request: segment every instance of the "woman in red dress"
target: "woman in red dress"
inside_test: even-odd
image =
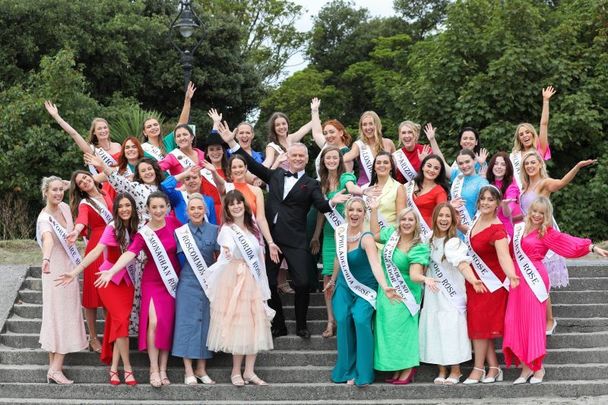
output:
[[[450,190],[448,179],[447,180],[445,167],[439,156],[432,154],[425,157],[420,165],[421,169],[413,180],[406,185],[406,190],[407,198],[412,200],[417,207],[423,219],[430,228],[432,228],[432,217],[435,207],[439,204],[448,200],[448,194]]]
[[[481,279],[489,292],[477,293],[469,282],[466,286],[467,300],[467,324],[469,337],[472,341],[474,352],[474,368],[464,384],[489,383],[502,380],[503,376],[496,356],[494,339],[502,337],[504,329],[504,320],[508,294],[507,287],[509,283],[512,289],[519,284],[519,279],[516,275],[514,264],[510,255],[508,237],[503,224],[497,217],[497,213],[502,197],[500,191],[494,186],[483,186],[480,191],[477,202],[478,216],[467,233],[466,239],[471,251],[476,278]],[[486,376],[485,365],[486,360],[489,366],[489,370]]]
[[[103,193],[91,174],[79,169],[72,174],[70,182],[69,197],[72,214],[76,218],[74,230],[68,234],[67,238],[70,243],[74,243],[80,234],[88,240],[85,251],[86,255],[97,245],[107,224],[112,221],[112,200],[107,194]],[[96,318],[97,308],[103,306],[94,284],[95,274],[103,262],[103,258],[99,258],[86,267],[84,272],[83,283],[82,304],[85,309],[85,316],[89,332],[90,349],[100,353],[101,345],[97,337],[96,324]]]

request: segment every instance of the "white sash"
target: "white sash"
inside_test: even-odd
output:
[[[395,161],[397,167],[404,177],[406,182],[410,182],[417,174],[415,169],[401,148],[399,150],[393,153],[392,155]]]
[[[522,222],[515,225],[514,228],[513,247],[515,258],[519,266],[521,272],[528,285],[537,298],[542,304],[548,297],[548,293],[543,280],[537,269],[532,262],[523,249],[521,244],[525,227],[525,223]]]
[[[336,252],[339,264],[343,275],[351,291],[368,302],[375,310],[376,306],[376,299],[377,295],[376,291],[361,283],[354,277],[350,270],[347,258],[347,225],[343,224],[338,227],[335,232],[336,244]]]
[[[477,220],[475,220],[466,235],[465,240],[469,248],[469,254],[472,258],[472,265],[477,275],[490,292],[494,292],[502,287],[508,290],[509,280],[507,277],[502,283],[498,278],[473,249],[471,243],[471,234]]]
[[[452,184],[451,189],[452,199],[461,198],[463,186],[464,186],[464,174],[459,173]],[[460,218],[461,224],[462,224],[470,228],[472,227],[472,220],[466,208],[466,204],[462,204],[457,210]]]
[[[137,259],[135,258],[129,262],[126,267],[126,269],[128,273],[132,283],[135,285],[136,281],[136,277],[137,273],[136,266]],[[127,248],[130,244],[130,236],[128,232],[125,233],[126,244]]]
[[[335,208],[330,211],[324,214],[325,217],[328,222],[332,227],[334,230],[339,226],[345,223],[345,221],[342,215]]]
[[[439,280],[439,286],[441,290],[445,295],[461,314],[466,313],[466,295],[459,293],[455,286],[455,282],[451,279],[449,274],[443,266],[443,263],[437,263],[431,259],[429,266],[432,268],[435,275]]]
[[[156,265],[159,273],[168,293],[174,298],[175,298],[178,281],[178,277],[165,249],[155,232],[147,225],[144,225],[140,231]]]
[[[277,144],[273,142],[271,142],[266,146],[268,146],[275,150],[277,154],[281,154],[286,152]]]
[[[208,291],[209,287],[207,279],[209,275],[207,271],[208,267],[196,243],[196,241],[189,228],[189,224],[187,224],[175,230],[176,237],[182,248],[184,254],[194,273],[206,295],[208,295]]]
[[[362,164],[361,164],[367,176],[368,181],[371,181],[373,165],[374,158],[371,150],[368,145],[366,145],[362,140],[358,140],[355,142],[358,146],[360,151],[359,156]]]
[[[84,198],[80,203],[80,204],[84,204],[90,206],[105,222],[107,224],[111,223],[113,220],[113,216],[111,212],[105,207],[105,205],[98,203],[98,207],[96,207]]]
[[[512,163],[513,167],[513,176],[520,191],[523,189],[523,185],[521,177],[521,168],[522,170],[521,163],[521,152],[517,151],[510,153],[510,159]]]
[[[79,252],[75,243],[68,247],[67,241],[67,237],[68,233],[66,229],[53,218],[49,213],[43,212],[43,214],[48,220],[52,228],[66,253],[70,259],[75,265],[79,265],[82,260]],[[37,241],[40,247],[42,247],[42,236],[38,227],[37,228],[36,233]]]
[[[400,297],[402,302],[408,309],[411,315],[414,316],[419,312],[420,306],[416,301],[410,289],[398,268],[397,267],[392,260],[393,254],[400,238],[399,231],[395,230],[392,234],[384,247],[383,258],[391,286],[394,288]]]
[[[380,227],[380,228],[390,226],[391,224],[390,225],[386,219],[385,219],[380,211],[379,207],[377,211],[378,223]],[[361,198],[363,198],[366,204],[366,207],[368,218],[371,214],[371,209],[369,205],[369,200],[371,197],[365,195]]]
[[[102,161],[109,167],[111,167],[117,165],[117,163],[115,159],[107,152],[103,149],[102,148],[96,147],[92,144],[90,144],[91,147],[95,155],[99,156]],[[98,172],[94,165],[89,165],[89,171],[94,175],[98,174]]]
[[[226,182],[224,186],[225,187],[225,191],[226,193],[231,191],[235,190],[235,188],[234,183],[230,182]]]
[[[175,149],[169,153],[174,155],[180,164],[186,169],[192,167],[196,165],[192,159],[191,159],[180,150],[179,149]],[[202,177],[206,179],[209,183],[217,189],[217,186],[210,171],[203,167],[200,171]]]
[[[421,214],[417,206],[414,201],[414,194],[415,182],[411,181],[406,185],[407,203],[408,207],[412,208],[415,213],[418,217],[420,225],[421,235],[422,233],[422,239],[428,239],[431,237],[432,231]]]
[[[144,142],[146,143],[141,144],[143,150],[151,156],[158,161],[161,161],[164,157],[162,152],[160,148],[148,142]]]

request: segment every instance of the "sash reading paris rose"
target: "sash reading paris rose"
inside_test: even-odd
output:
[[[432,268],[436,278],[439,279],[439,288],[445,295],[459,312],[463,315],[466,311],[466,295],[459,293],[455,287],[456,285],[443,265],[443,263],[438,263],[432,260],[429,263],[429,267]]]
[[[402,149],[400,149],[392,154],[397,167],[404,177],[406,182],[410,182],[416,175],[417,173],[415,169],[405,154]]]
[[[188,224],[187,224],[175,230],[176,236],[185,256],[202,288],[207,296],[209,287],[207,279],[208,279],[208,267],[200,251],[192,234]]]
[[[464,174],[460,173],[455,179],[452,185],[451,190],[452,197],[453,199],[457,198],[461,198],[463,186],[464,186]],[[457,210],[459,215],[461,224],[462,224],[470,228],[472,221],[464,203]]]
[[[417,206],[414,201],[414,193],[415,183],[411,180],[406,187],[407,199],[407,203],[408,207],[412,208],[414,212],[417,216],[420,227],[422,238],[426,240],[430,238],[432,231],[424,219]]]
[[[472,226],[470,226],[469,230],[465,236],[465,240],[469,249],[469,254],[472,258],[472,265],[477,275],[491,293],[502,287],[508,290],[509,282],[508,278],[501,282],[498,278],[473,249],[471,243],[471,233],[478,219],[476,219]]]
[[[140,231],[156,265],[162,280],[169,294],[175,299],[178,280],[178,278],[176,273],[166,251],[156,233],[147,225],[144,225]]]
[[[90,202],[86,200],[82,200],[80,204],[85,204],[91,207],[104,221],[107,225],[113,221],[113,216],[111,212],[102,204],[96,204],[94,205],[90,203]]]
[[[92,144],[90,144],[94,154],[100,157],[100,158],[108,167],[112,167],[117,165],[116,160],[108,153],[104,149],[96,147]],[[89,165],[89,172],[94,175],[98,174],[98,172],[94,165]]]
[[[169,153],[174,155],[180,164],[186,169],[190,167],[196,166],[193,160],[186,155],[179,149],[175,149]],[[200,171],[202,177],[206,179],[211,185],[217,189],[217,186],[210,171],[203,167]]]
[[[67,241],[67,237],[68,233],[66,229],[53,218],[52,216],[45,212],[43,212],[43,217],[50,223],[52,228],[60,242],[63,248],[70,259],[75,265],[79,265],[82,260],[79,252],[75,243],[68,247]],[[42,247],[42,235],[38,226],[37,225],[36,234],[37,241],[40,247]]]
[[[361,283],[354,277],[350,270],[347,258],[347,225],[343,224],[338,227],[335,232],[336,244],[336,252],[338,261],[343,275],[351,291],[368,302],[375,310],[376,306],[376,301],[377,295],[376,291]]]
[[[366,174],[368,181],[370,181],[372,177],[372,173],[373,165],[374,158],[371,150],[368,145],[366,145],[362,140],[357,140],[355,143],[358,145],[360,153],[359,156],[362,163],[361,167],[362,166]]]
[[[525,227],[525,223],[519,223],[514,226],[514,231],[513,246],[515,257],[521,272],[530,288],[541,303],[545,301],[548,297],[548,293],[543,280],[537,269],[532,262],[523,249],[521,244],[523,237]]]
[[[513,176],[520,191],[524,188],[523,187],[521,176],[521,152],[517,151],[510,153],[510,159],[512,163],[513,169]]]
[[[407,307],[411,315],[414,316],[419,312],[420,306],[417,302],[410,289],[399,270],[392,260],[393,254],[400,238],[399,231],[395,230],[390,237],[385,246],[383,254],[383,257],[389,280],[391,285],[399,295],[403,304]]]

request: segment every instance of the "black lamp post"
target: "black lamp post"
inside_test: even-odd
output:
[[[193,54],[202,43],[203,37],[200,38],[192,48],[180,47],[174,38],[173,31],[177,30],[182,37],[186,39],[192,36],[193,32],[201,26],[201,21],[192,8],[192,0],[180,0],[179,7],[179,12],[171,24],[169,32],[169,36],[172,44],[180,54],[182,67],[184,72],[184,89],[186,90],[191,77],[193,66]]]

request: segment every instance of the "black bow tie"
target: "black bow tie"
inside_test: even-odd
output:
[[[285,171],[284,173],[285,177],[294,177],[296,180],[298,177],[298,173],[293,173],[289,171]]]

